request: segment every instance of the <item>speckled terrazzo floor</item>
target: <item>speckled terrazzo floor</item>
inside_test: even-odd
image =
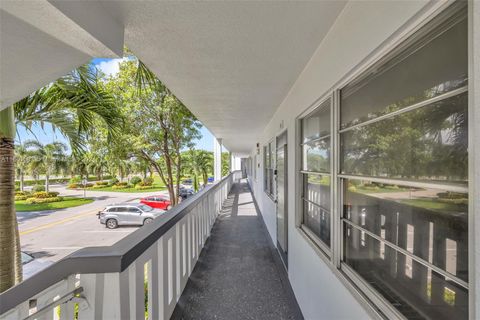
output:
[[[224,204],[224,208],[213,227],[211,235],[206,244],[173,314],[171,319],[259,319],[263,320],[274,319],[303,319],[279,257],[275,250],[245,181],[234,185],[230,194]]]

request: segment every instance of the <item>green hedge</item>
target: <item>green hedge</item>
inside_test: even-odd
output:
[[[143,186],[139,184],[138,183],[135,187],[136,190],[143,190],[155,188],[155,186],[151,185]]]
[[[112,190],[126,189],[131,188],[131,186],[126,184],[125,185],[123,184],[120,184],[112,186]]]
[[[26,203],[29,204],[34,204],[49,203],[63,201],[63,197],[51,197],[49,198],[30,198],[26,199]]]
[[[60,194],[57,192],[51,192],[39,191],[41,192],[37,192],[33,193],[33,197],[36,198],[40,199],[47,198],[53,198],[58,196]]]
[[[40,179],[38,180],[24,180],[24,186],[45,185],[45,179]],[[53,179],[49,179],[49,183],[52,184],[62,183],[66,183],[70,182],[71,178],[51,178]],[[90,181],[95,181],[99,179],[95,176],[89,176],[87,180]],[[111,176],[108,175],[106,176],[101,177],[106,180],[111,179]],[[15,181],[15,186],[18,187],[20,186],[20,181]]]

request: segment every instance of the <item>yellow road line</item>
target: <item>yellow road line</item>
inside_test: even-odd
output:
[[[20,232],[20,235],[25,235],[38,231],[50,228],[54,226],[62,224],[85,216],[90,215],[94,213],[99,211],[91,211],[89,212],[80,214],[66,218],[53,222],[42,225],[29,229]]]

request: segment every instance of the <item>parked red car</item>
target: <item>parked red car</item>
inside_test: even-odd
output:
[[[154,208],[160,208],[158,209],[168,210],[171,208],[171,204],[170,200],[163,196],[151,196],[140,199],[140,202]]]

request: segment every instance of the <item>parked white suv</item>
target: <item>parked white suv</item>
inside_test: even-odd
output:
[[[101,224],[105,224],[107,228],[114,229],[121,225],[142,225],[150,223],[157,217],[163,214],[166,210],[156,209],[141,203],[124,203],[122,204],[117,204],[108,206],[97,214]]]

